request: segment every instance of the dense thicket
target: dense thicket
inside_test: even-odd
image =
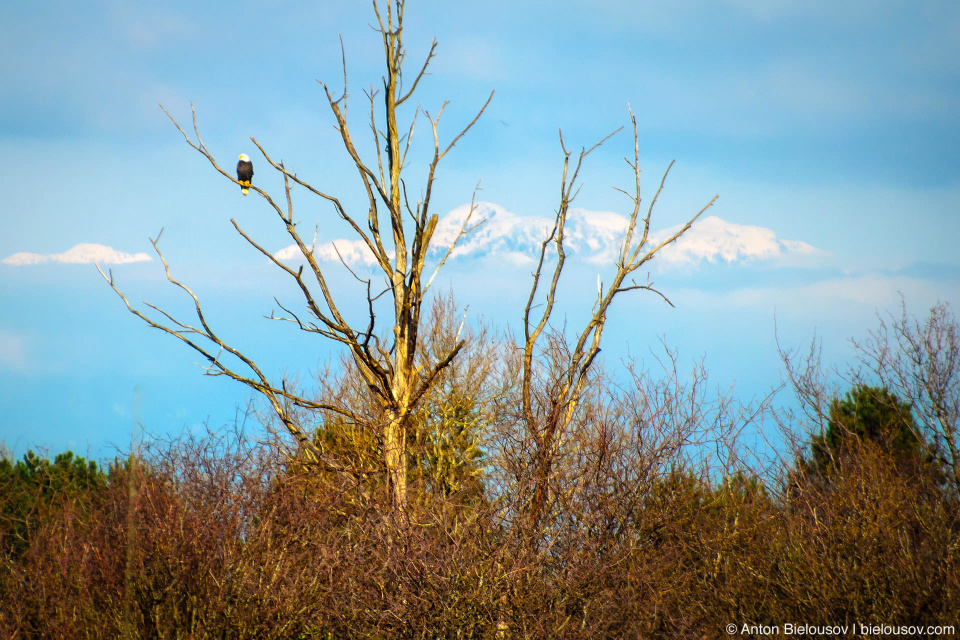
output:
[[[110,465],[108,473],[66,452],[51,462],[30,453],[21,462],[1,462],[0,636],[15,638],[356,638],[726,637],[726,624],[948,624],[960,619],[960,512],[955,494],[940,472],[909,405],[887,389],[858,385],[824,403],[825,430],[811,432],[803,448],[760,473],[736,461],[720,465],[704,448],[737,450],[736,443],[706,436],[730,420],[692,387],[636,375],[633,388],[598,382],[577,423],[578,440],[558,455],[547,516],[534,526],[521,514],[530,493],[522,477],[523,442],[511,439],[504,389],[485,395],[476,381],[491,374],[475,361],[454,369],[419,418],[431,424],[408,472],[417,497],[405,513],[389,509],[390,496],[381,473],[347,479],[285,454],[276,442],[257,443],[233,433],[159,443],[135,460]],[[357,458],[375,460],[374,446],[334,420],[317,426],[316,441]],[[348,376],[337,393],[353,390]]]

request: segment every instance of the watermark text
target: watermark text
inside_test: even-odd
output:
[[[864,624],[824,625],[786,623],[777,625],[737,624],[732,623],[725,626],[728,635],[738,635],[756,637],[804,636],[811,637],[821,636],[829,637],[904,636],[913,637],[920,636],[945,636],[954,635],[955,627],[951,625],[929,625],[925,626],[905,625]]]

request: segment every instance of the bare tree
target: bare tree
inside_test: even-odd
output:
[[[114,282],[112,273],[105,277],[133,315],[184,342],[207,359],[206,374],[231,378],[262,394],[309,460],[348,479],[385,472],[394,506],[403,511],[407,502],[407,435],[413,413],[442,372],[465,346],[460,339],[426,362],[417,363],[422,304],[433,279],[462,236],[472,228],[469,214],[455,239],[430,273],[426,263],[439,217],[429,209],[438,164],[475,123],[491,100],[493,92],[474,118],[444,146],[437,127],[446,103],[433,115],[423,110],[432,130],[433,151],[419,200],[411,204],[406,182],[406,161],[420,109],[417,105],[404,134],[400,133],[398,112],[412,97],[436,52],[436,40],[410,82],[404,82],[405,48],[403,42],[404,0],[387,0],[382,8],[376,0],[372,3],[382,44],[386,68],[381,87],[363,92],[369,102],[369,125],[376,160],[366,159],[355,143],[348,120],[349,97],[345,55],[343,92],[338,97],[327,84],[320,81],[345,148],[367,197],[365,214],[349,210],[336,195],[314,186],[272,158],[254,137],[250,137],[268,164],[283,176],[285,206],[256,184],[251,187],[275,213],[298,248],[305,264],[295,268],[273,255],[231,219],[234,229],[252,246],[292,279],[301,293],[306,315],[276,301],[285,314],[274,319],[292,322],[301,330],[340,343],[347,350],[380,409],[379,424],[370,424],[342,402],[316,400],[273,379],[254,360],[219,334],[208,322],[197,295],[173,275],[158,245],[160,235],[151,241],[166,270],[167,279],[191,297],[197,318],[189,323],[150,303],[146,312],[133,307]],[[360,324],[346,318],[329,286],[327,270],[314,258],[313,247],[300,236],[294,212],[292,189],[296,184],[330,204],[340,218],[350,226],[372,256],[384,283],[354,274],[360,286],[365,287],[368,315]],[[383,460],[377,466],[360,468],[337,459],[305,433],[296,414],[300,410],[336,414],[371,431],[379,442]],[[190,146],[204,156],[221,176],[239,185],[239,181],[221,166],[201,138],[194,109],[192,137],[167,113]],[[392,302],[390,320],[385,331],[377,322],[378,299],[386,294]]]
[[[943,469],[955,495],[960,487],[960,327],[949,305],[942,302],[936,304],[922,322],[908,315],[905,302],[901,301],[900,316],[879,317],[879,327],[863,342],[852,341],[861,364],[888,389],[911,404],[922,432],[916,434],[919,442]]]
[[[587,156],[616,132],[589,148],[583,148],[572,162],[573,152],[567,149],[561,132],[560,143],[564,154],[560,199],[553,227],[541,245],[530,293],[524,311],[524,340],[522,348],[521,420],[527,436],[532,442],[531,470],[529,476],[533,490],[526,512],[533,527],[539,524],[549,491],[549,481],[559,444],[567,438],[600,346],[610,307],[618,295],[633,290],[646,290],[656,293],[672,306],[668,298],[655,287],[653,282],[638,283],[632,276],[667,246],[681,237],[718,197],[714,197],[671,236],[656,244],[649,243],[652,213],[673,163],[666,170],[645,214],[641,216],[641,190],[638,137],[636,119],[631,109],[630,114],[633,131],[633,160],[625,159],[633,172],[634,183],[630,191],[617,189],[630,199],[632,205],[612,280],[605,290],[600,281],[590,319],[570,343],[563,333],[551,329],[551,320],[556,304],[557,288],[565,263],[565,227],[570,205],[579,192],[579,173]],[[547,388],[538,394],[535,389],[538,378],[545,374]],[[540,355],[545,355],[547,361],[540,370]],[[555,260],[550,274],[548,262]],[[546,337],[546,347],[540,343]]]

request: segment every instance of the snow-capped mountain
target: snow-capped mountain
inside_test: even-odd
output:
[[[552,229],[553,219],[541,216],[521,217],[493,203],[481,202],[475,205],[472,212],[469,204],[457,208],[441,218],[434,233],[432,252],[441,255],[447,251],[466,222],[467,228],[480,224],[469,233],[461,237],[452,255],[453,258],[478,258],[494,255],[506,260],[521,263],[532,262],[538,253],[540,245]]]
[[[672,264],[691,264],[703,261],[732,263],[743,260],[761,260],[777,258],[789,254],[813,254],[817,249],[804,242],[778,239],[774,231],[763,227],[730,223],[715,215],[700,220],[671,246],[665,247],[659,259]],[[467,227],[484,220],[483,224],[460,240],[452,255],[459,257],[483,257],[492,255],[518,262],[532,262],[538,254],[541,244],[552,228],[554,220],[543,216],[521,217],[493,203],[476,203]],[[611,212],[570,209],[566,225],[565,244],[567,254],[591,264],[612,264],[617,259],[629,221],[626,216]],[[461,228],[470,210],[469,204],[450,211],[439,223],[434,238],[433,252],[445,251]],[[679,230],[682,224],[650,233],[647,245],[652,248]],[[639,240],[642,229],[639,221],[633,237],[634,242]]]
[[[459,238],[450,260],[490,259],[517,264],[530,264],[536,260],[542,243],[553,227],[554,218],[544,216],[519,216],[493,203],[479,202],[458,207],[440,218],[432,240],[431,256],[438,259],[445,254],[464,226],[472,230]],[[805,242],[779,239],[773,230],[758,226],[733,224],[714,215],[700,220],[675,243],[663,249],[657,260],[662,267],[689,265],[705,261],[726,263],[791,258],[818,253],[815,248]],[[568,257],[593,264],[608,265],[616,261],[628,223],[628,218],[617,213],[570,209],[566,225],[565,246]],[[342,259],[349,264],[374,265],[373,257],[361,240],[339,239],[316,246],[315,255],[322,260],[338,261]],[[679,230],[678,226],[650,232],[647,246],[652,248]],[[298,252],[295,245],[274,254],[283,260],[295,259]],[[642,230],[639,224],[634,233],[634,243],[638,240]]]
[[[483,222],[478,228],[460,240],[453,256],[481,257],[493,254],[518,262],[532,262],[538,254],[541,244],[553,228],[554,219],[543,216],[521,217],[493,203],[483,202],[476,204],[467,227]],[[616,213],[587,211],[583,209],[570,209],[565,229],[565,246],[568,253],[590,262],[607,262],[615,257],[628,224],[627,218]],[[465,205],[453,210],[439,222],[434,238],[434,251],[445,251],[456,236],[470,210],[470,205]]]
[[[745,261],[754,261],[791,258],[819,253],[817,249],[802,241],[780,240],[772,229],[751,225],[740,225],[728,222],[716,216],[710,216],[699,220],[682,236],[670,246],[665,247],[657,259],[671,265],[694,264],[702,261],[731,263]],[[650,246],[655,246],[678,231],[683,225],[676,226],[651,233]]]

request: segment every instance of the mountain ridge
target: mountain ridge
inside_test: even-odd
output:
[[[439,259],[446,254],[463,228],[475,227],[459,239],[450,256],[450,260],[495,258],[520,265],[535,263],[542,243],[553,228],[554,218],[543,216],[520,216],[492,202],[478,202],[457,207],[439,219],[429,252],[431,258]],[[678,240],[661,251],[657,258],[664,267],[696,264],[704,261],[727,263],[784,259],[791,261],[823,252],[804,241],[780,239],[771,228],[733,223],[716,216],[708,216],[699,220]],[[627,217],[617,213],[570,208],[565,229],[565,250],[571,258],[593,264],[612,264],[619,258],[622,240],[630,223]],[[317,245],[314,252],[318,259],[373,266],[375,261],[362,240],[337,239]],[[653,248],[674,234],[682,224],[649,232],[646,246]],[[274,254],[279,260],[296,260],[300,253],[295,244]],[[639,221],[633,235],[633,242],[637,243],[643,230]]]

